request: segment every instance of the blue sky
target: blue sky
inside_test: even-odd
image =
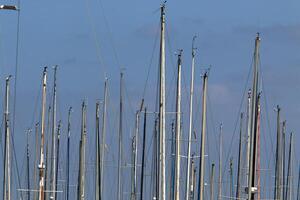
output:
[[[102,99],[104,76],[110,79],[112,105],[118,101],[119,68],[125,68],[125,76],[127,92],[128,118],[132,118],[133,112],[138,106],[145,82],[159,23],[159,8],[161,1],[150,1],[82,0],[48,1],[32,0],[30,1],[21,1],[19,67],[16,131],[21,134],[38,119],[38,114],[33,112],[35,104],[39,89],[42,70],[44,66],[59,65],[58,77],[59,87],[59,118],[65,120],[68,106],[77,107],[74,118],[79,117],[80,103],[83,99],[87,99],[90,111],[93,112],[95,99]],[[223,122],[226,136],[231,137],[236,119],[252,57],[256,32],[261,32],[261,68],[263,73],[264,95],[267,99],[267,110],[263,111],[264,116],[269,116],[271,123],[271,134],[275,135],[275,114],[272,110],[279,103],[283,109],[283,119],[287,120],[287,132],[294,131],[296,136],[295,143],[300,143],[298,120],[300,115],[299,94],[300,57],[298,53],[300,49],[300,4],[297,0],[286,1],[274,0],[258,1],[240,1],[236,0],[220,1],[207,1],[192,0],[188,1],[168,1],[167,6],[167,60],[168,86],[172,91],[172,78],[174,74],[174,67],[171,63],[177,63],[174,53],[178,49],[184,49],[183,58],[183,67],[185,83],[185,95],[189,87],[191,43],[193,35],[197,35],[197,54],[196,87],[200,98],[201,73],[204,68],[212,64],[209,82],[211,104],[214,121],[211,130]],[[4,88],[4,77],[14,73],[17,13],[1,11],[0,16],[0,84]],[[146,103],[151,104],[151,97],[155,94],[158,46],[156,42],[149,81],[146,94]],[[24,135],[17,135],[16,142],[23,145]],[[132,127],[134,123],[128,119],[126,129]],[[2,99],[4,89],[0,89]],[[297,153],[300,148],[294,148]],[[52,75],[50,68],[50,80]]]

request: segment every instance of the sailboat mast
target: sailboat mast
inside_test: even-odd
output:
[[[231,156],[230,161],[230,166],[229,170],[230,178],[230,188],[229,186],[230,190],[230,199],[233,200],[234,199],[233,194],[233,159]]]
[[[275,172],[275,184],[274,195],[274,199],[276,199],[280,200],[281,198],[280,192],[281,180],[280,176],[281,172],[280,168],[281,168],[280,162],[281,156],[281,140],[280,123],[280,110],[281,110],[279,106],[277,104],[277,137],[276,154]]]
[[[240,136],[239,141],[239,153],[238,164],[237,181],[236,198],[237,199],[241,198],[240,197],[240,183],[241,171],[242,155],[242,131],[243,117],[243,113],[241,113],[240,120],[240,133],[239,138]]]
[[[38,166],[39,170],[39,200],[44,200],[44,186],[45,182],[44,177],[45,163],[44,158],[45,160],[44,152],[45,128],[45,118],[46,100],[46,93],[47,75],[47,69],[45,66],[43,73],[43,79],[42,86],[43,84],[42,95],[42,106],[41,131],[41,135],[40,154],[40,162]]]
[[[68,113],[68,119],[67,134],[68,132],[67,141],[67,159],[66,168],[67,166],[66,173],[66,200],[69,200],[69,195],[70,185],[69,181],[70,175],[70,145],[71,129],[71,124],[70,119],[71,121],[71,115],[72,107],[70,107]]]
[[[176,160],[175,179],[175,200],[179,200],[180,198],[180,157],[181,149],[180,151],[181,145],[180,147],[181,139],[181,71],[182,59],[181,61],[182,54],[182,50],[179,50],[178,59],[178,66],[177,85],[177,91],[176,110],[176,141],[175,139],[176,145]]]
[[[53,90],[52,107],[53,107],[52,114],[52,148],[51,146],[52,153],[51,151],[52,156],[51,165],[52,163],[50,174],[51,172],[51,180],[50,189],[51,191],[50,198],[54,200],[56,199],[56,190],[55,192],[56,184],[56,138],[57,140],[56,133],[56,99],[57,101],[56,94],[56,80],[57,66],[55,66],[54,69],[54,75]]]
[[[61,119],[58,124],[57,131],[57,140],[56,138],[57,142],[56,155],[56,161],[57,159],[56,166],[56,176],[55,176],[56,178],[55,183],[56,181],[55,188],[55,193],[57,192],[57,188],[58,176],[59,160],[60,148],[60,138],[61,132],[60,134],[61,128]]]
[[[250,123],[250,156],[249,164],[248,191],[248,200],[253,200],[254,196],[253,192],[255,192],[255,189],[253,183],[255,175],[255,169],[253,165],[255,157],[255,151],[256,145],[255,147],[256,128],[257,108],[258,88],[258,82],[259,72],[258,68],[259,62],[259,52],[260,38],[258,33],[255,40],[254,60],[253,79],[252,94],[251,98]]]
[[[222,138],[223,126],[224,125],[220,124],[219,142],[219,176],[218,191],[218,200],[222,200],[222,154],[223,150],[222,147],[223,143]]]
[[[190,93],[189,118],[189,127],[188,140],[187,159],[187,164],[186,183],[186,194],[185,199],[188,200],[189,200],[190,193],[189,195],[190,176],[190,172],[191,166],[190,168],[191,162],[191,154],[192,132],[193,120],[192,122],[193,114],[193,107],[194,81],[194,77],[195,53],[196,47],[195,49],[194,44],[196,37],[196,36],[193,37],[192,46],[192,57],[191,74]]]
[[[300,165],[299,167],[298,176],[298,180],[297,193],[297,200],[300,200]]]
[[[81,131],[80,150],[79,171],[78,190],[78,194],[77,199],[80,200],[84,200],[85,198],[85,174],[86,168],[85,164],[86,158],[86,133],[87,135],[86,126],[86,106],[85,101],[83,101],[82,106],[82,118]]]
[[[147,114],[147,109],[145,106],[144,112],[144,116],[143,133],[143,141],[142,158],[141,174],[141,178],[140,193],[140,200],[143,200],[143,193],[144,177],[145,158],[145,154],[146,138],[146,130]]]
[[[285,200],[292,200],[292,196],[293,178],[292,180],[293,174],[293,133],[291,133],[290,136],[289,152],[288,159],[288,169],[287,180],[286,195]]]
[[[118,147],[119,145],[118,160],[118,191],[117,196],[118,194],[118,200],[121,200],[123,195],[122,194],[121,175],[122,177],[122,162],[123,158],[122,153],[122,147],[123,135],[122,131],[123,127],[122,121],[123,123],[123,72],[121,72],[120,75],[120,105],[119,110],[120,108],[119,115],[119,142]]]
[[[213,162],[211,169],[210,185],[210,199],[213,200],[214,200],[214,177],[215,165]]]
[[[133,177],[133,185],[132,196],[132,200],[136,200],[137,198],[137,165],[137,160],[138,156],[137,154],[138,142],[139,124],[140,115],[140,111],[139,109],[136,113],[136,118],[135,131],[135,135],[133,139],[134,139],[133,144]]]
[[[158,184],[159,190],[158,194],[159,196],[159,200],[165,200],[166,198],[166,173],[165,169],[166,155],[165,150],[166,152],[165,137],[165,84],[165,32],[165,4],[162,4],[161,9],[161,22],[160,55],[160,68],[159,89],[160,93],[159,94],[159,172],[158,170],[159,186]]]
[[[9,85],[10,77],[12,76],[6,77],[5,101],[5,110],[4,114],[5,120],[5,138],[4,157],[4,165],[3,192],[3,199],[6,200],[10,200],[11,198],[11,171],[10,144],[10,137],[9,116],[9,102],[10,90]]]
[[[105,146],[106,128],[106,121],[107,103],[107,88],[108,80],[106,77],[104,85],[104,100],[103,105],[102,122],[102,128],[101,143],[100,160],[100,179],[99,177],[100,185],[100,194],[99,196],[100,200],[103,199],[103,181],[104,173],[103,175],[104,170],[104,166],[105,150]]]
[[[286,152],[285,153],[286,145],[286,121],[285,119],[282,123],[282,146],[281,153],[282,157],[280,161],[281,163],[282,182],[281,190],[282,198],[284,200],[286,200],[285,194],[286,192],[286,185],[287,183],[285,181],[285,160],[286,160],[285,156]]]
[[[203,200],[204,192],[204,182],[205,164],[205,148],[206,130],[206,113],[207,105],[206,107],[207,95],[207,86],[208,72],[205,72],[203,76],[203,86],[202,105],[202,121],[201,126],[202,124],[201,137],[201,146],[200,153],[201,151],[200,157],[200,161],[199,165],[200,169],[198,184],[198,200]]]
[[[100,105],[98,101],[96,104],[96,131],[95,135],[96,151],[95,157],[96,155],[96,163],[95,172],[96,170],[95,184],[96,188],[95,189],[95,199],[98,200],[100,199],[100,140],[99,142],[100,134],[99,126],[100,116]]]
[[[245,165],[246,173],[246,183],[248,183],[249,176],[250,154],[251,148],[250,150],[251,145],[251,141],[250,143],[251,137],[251,112],[251,99],[252,93],[250,88],[248,91],[247,108],[247,133],[246,142],[247,146],[246,153],[246,167]]]
[[[27,147],[26,149],[27,153],[26,151],[27,163],[27,168],[26,166],[27,170],[26,168],[27,174],[27,191],[28,189],[27,194],[27,200],[30,200],[30,162],[29,147],[29,136],[31,132],[31,129],[28,129],[27,132]]]

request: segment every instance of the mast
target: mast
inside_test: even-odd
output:
[[[214,174],[215,164],[213,163],[211,168],[211,172],[210,185],[210,199],[213,200],[214,200]]]
[[[223,144],[222,139],[223,126],[221,122],[220,127],[219,142],[219,175],[218,196],[218,200],[222,200],[222,151],[223,153],[222,144]]]
[[[233,159],[231,156],[230,161],[230,167],[229,171],[230,175],[230,199],[233,200],[234,199],[233,194]]]
[[[104,166],[105,150],[106,125],[106,121],[107,103],[107,88],[108,80],[106,77],[104,85],[104,97],[102,119],[102,128],[101,143],[100,160],[100,179],[99,177],[100,185],[100,197],[99,195],[100,200],[103,199],[103,181],[104,173],[103,175],[104,170]]]
[[[298,179],[297,193],[297,200],[300,200],[300,167],[299,165]]]
[[[57,140],[56,138],[57,142],[56,155],[57,160],[56,165],[56,178],[55,182],[56,182],[55,188],[55,192],[56,194],[57,190],[58,174],[59,161],[60,145],[60,137],[61,133],[60,135],[61,127],[61,119],[58,124],[57,131]]]
[[[250,156],[249,164],[248,191],[248,200],[252,200],[254,197],[254,193],[256,189],[253,184],[255,179],[255,169],[253,165],[255,161],[255,151],[256,147],[255,143],[256,133],[256,126],[257,112],[256,114],[257,108],[258,88],[259,69],[258,71],[259,59],[259,52],[260,38],[258,33],[255,40],[254,60],[253,79],[252,94],[251,98],[250,123]]]
[[[30,200],[30,163],[29,148],[29,136],[31,132],[31,129],[28,129],[27,132],[27,146],[26,151],[27,165],[26,169],[27,175],[27,190],[28,188],[27,195],[27,200]]]
[[[239,156],[238,164],[237,181],[236,198],[237,199],[241,198],[240,197],[240,183],[241,171],[242,155],[242,131],[243,117],[243,113],[241,113],[240,120],[240,133],[239,138],[240,136],[239,141],[239,154],[238,152]]]
[[[288,200],[292,200],[293,195],[292,197],[293,178],[292,180],[293,174],[293,133],[291,133],[290,136],[289,152],[288,159],[288,167],[287,182],[286,195],[285,199]]]
[[[100,140],[99,142],[100,134],[99,126],[100,116],[100,105],[98,101],[96,104],[96,131],[95,135],[96,151],[96,155],[95,153],[96,159],[95,158],[96,162],[95,172],[96,170],[95,184],[96,188],[95,189],[95,199],[98,200],[100,199]]]
[[[44,144],[45,134],[44,136],[45,130],[45,118],[46,100],[46,93],[47,75],[47,69],[45,66],[43,73],[43,80],[42,85],[43,83],[42,98],[42,105],[41,132],[41,136],[40,155],[40,162],[38,166],[39,170],[39,200],[44,200],[44,182],[45,184],[44,175],[45,166],[44,155]]]
[[[68,134],[67,139],[67,159],[66,168],[67,166],[66,173],[66,200],[69,200],[69,194],[70,186],[69,182],[70,174],[70,140],[71,134],[70,136],[71,132],[71,124],[70,119],[71,121],[71,115],[72,107],[69,107],[68,115],[68,119],[67,134]]]
[[[195,53],[196,47],[195,49],[194,44],[196,37],[196,36],[193,37],[192,46],[192,57],[191,74],[190,93],[189,118],[189,127],[188,140],[187,159],[187,164],[186,183],[186,200],[189,200],[189,190],[190,178],[191,152],[192,133],[193,119],[193,107],[194,81],[194,77]]]
[[[39,143],[38,138],[39,127],[39,123],[36,123],[35,126],[35,155],[34,166],[35,166],[39,165],[37,164],[38,148]],[[37,169],[38,168],[34,167],[34,189],[37,190],[37,183],[36,185],[37,177]],[[35,192],[33,198],[33,200],[37,200],[37,192]]]
[[[205,164],[205,148],[206,130],[206,109],[207,91],[207,86],[208,72],[205,72],[203,76],[203,87],[202,106],[202,119],[201,142],[201,153],[199,167],[200,165],[200,170],[198,184],[198,200],[203,200],[204,192],[204,182]]]
[[[182,63],[181,58],[182,54],[182,50],[179,50],[178,59],[178,66],[177,85],[177,91],[176,110],[176,141],[175,139],[176,147],[176,160],[175,179],[175,200],[179,200],[180,198],[180,154],[181,132],[181,67]]]
[[[118,194],[118,200],[122,200],[122,188],[121,184],[122,184],[121,180],[122,172],[122,137],[123,137],[122,135],[123,123],[122,125],[123,117],[123,81],[123,72],[121,72],[120,75],[120,105],[119,110],[120,108],[119,115],[119,142],[118,163],[118,181],[117,185],[118,187],[118,191],[117,196]]]
[[[190,190],[189,194],[190,192],[189,200],[194,200],[195,193],[196,183],[196,169],[194,159],[194,155],[192,155],[191,162],[191,179]]]
[[[45,172],[45,190],[48,191],[49,191],[49,172],[51,168],[51,167],[47,166],[49,165],[49,160],[52,158],[49,158],[49,138],[51,131],[51,106],[50,104],[48,108],[47,119],[47,134],[46,149]],[[49,197],[49,193],[45,193],[45,199],[48,199]]]
[[[84,200],[85,198],[85,176],[86,168],[85,164],[86,158],[86,137],[87,133],[86,128],[86,106],[85,101],[83,101],[82,106],[82,116],[81,131],[80,148],[79,171],[78,188],[78,192],[77,199],[80,200]]]
[[[280,167],[281,169],[280,163],[281,155],[280,157],[281,147],[281,141],[280,124],[280,110],[281,110],[279,106],[277,104],[277,137],[276,154],[275,172],[275,186],[274,195],[274,199],[280,200],[281,198],[280,192],[281,180],[280,176],[281,172]]]
[[[139,124],[140,114],[141,110],[138,110],[136,113],[136,118],[135,131],[135,135],[133,139],[134,139],[133,144],[133,181],[132,200],[136,200],[137,198],[137,165],[137,160],[138,156],[137,154],[138,142]]]
[[[135,143],[136,139],[135,141],[135,136],[133,136],[132,139],[132,147],[131,162],[131,166],[132,164],[131,169],[131,198],[129,199],[134,200],[135,198],[135,171],[136,170],[135,167],[136,167],[135,164],[135,159],[136,161],[135,154],[135,147],[136,149]]]
[[[143,133],[143,140],[142,157],[142,161],[141,172],[141,176],[140,193],[140,200],[143,200],[143,193],[144,177],[145,160],[145,154],[146,138],[146,130],[147,114],[147,109],[145,106],[144,111],[144,116]]]
[[[246,173],[246,183],[248,183],[249,176],[250,154],[251,148],[250,150],[251,145],[251,141],[250,143],[251,137],[251,112],[251,99],[252,93],[250,88],[248,91],[247,108],[247,135],[246,140],[247,144],[246,155],[246,167],[245,165]]]
[[[56,184],[56,164],[57,160],[56,155],[56,138],[57,140],[56,133],[56,99],[57,101],[56,94],[56,80],[57,66],[55,66],[54,69],[54,75],[53,90],[52,107],[53,107],[52,118],[52,142],[51,153],[52,157],[51,162],[51,172],[50,170],[51,178],[50,190],[51,190],[50,198],[54,200],[56,199],[56,190],[55,192]]]
[[[176,140],[175,125],[174,120],[172,120],[171,127],[171,134],[172,132],[171,141],[171,151],[170,160],[171,158],[170,171],[171,175],[170,176],[169,195],[169,199],[171,200],[175,198],[175,166],[176,162],[175,158],[176,150]]]
[[[158,184],[159,190],[158,194],[159,196],[159,200],[165,200],[166,198],[166,176],[165,167],[166,157],[165,152],[166,148],[165,141],[165,104],[166,106],[165,99],[165,46],[165,4],[162,4],[161,9],[161,28],[160,49],[160,74],[159,89],[160,93],[159,96],[159,172],[158,170],[159,186]]]
[[[281,151],[282,157],[280,161],[281,162],[282,176],[282,184],[281,189],[282,199],[285,200],[286,200],[286,196],[285,195],[286,191],[285,174],[285,159],[286,161],[285,157],[286,141],[286,123],[285,119],[282,123],[282,147]]]
[[[261,175],[260,177],[261,172],[260,161],[261,163],[260,150],[260,117],[261,119],[260,115],[261,111],[260,104],[261,93],[259,93],[257,103],[258,103],[257,110],[257,135],[257,139],[255,139],[256,143],[256,162],[253,164],[256,164],[257,181],[257,200],[260,200],[261,198]]]
[[[3,190],[3,200],[10,200],[11,198],[11,160],[10,156],[11,152],[10,147],[10,136],[9,115],[9,102],[10,90],[9,85],[10,77],[12,76],[8,76],[6,79],[5,99],[5,110],[4,114],[5,122],[5,136],[4,155],[4,162]]]

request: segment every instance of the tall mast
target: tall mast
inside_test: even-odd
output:
[[[4,155],[4,167],[3,186],[3,200],[10,200],[11,198],[11,160],[10,156],[11,152],[10,147],[10,137],[9,116],[9,102],[10,90],[9,85],[10,77],[12,76],[10,76],[6,78],[6,82],[5,99],[5,110],[4,114],[5,120],[5,136]]]
[[[195,193],[196,183],[196,169],[194,159],[194,155],[192,155],[191,160],[191,176],[190,191],[189,200],[194,200]]]
[[[223,143],[222,138],[223,126],[224,125],[220,124],[220,128],[219,141],[219,176],[218,191],[218,200],[222,200],[222,151],[223,153],[222,145]]]
[[[44,149],[44,144],[45,134],[44,136],[45,130],[45,118],[46,100],[46,93],[47,75],[47,69],[45,66],[43,73],[43,80],[42,85],[43,83],[42,96],[42,106],[41,131],[41,135],[40,154],[40,162],[38,166],[39,170],[39,200],[44,200],[44,182],[45,184],[44,175],[45,166]]]
[[[213,200],[214,200],[214,177],[215,165],[213,162],[211,169],[210,185],[210,199]]]
[[[288,200],[292,200],[292,194],[293,188],[292,190],[293,184],[293,178],[292,180],[293,174],[293,133],[291,133],[290,136],[289,152],[288,159],[288,167],[287,182],[286,195],[285,199]]]
[[[255,147],[256,130],[256,126],[257,112],[256,114],[257,108],[258,88],[259,69],[258,71],[259,59],[259,52],[260,38],[258,33],[255,40],[254,60],[253,79],[252,94],[251,98],[250,123],[250,152],[249,164],[248,191],[248,200],[252,200],[254,197],[255,188],[253,184],[255,175],[255,169],[253,165],[253,164],[255,160],[255,154],[256,145]]]
[[[141,175],[140,193],[140,200],[143,200],[143,193],[144,177],[145,158],[145,154],[146,138],[146,130],[147,114],[147,109],[145,106],[144,112],[144,116],[143,133],[143,141],[142,158]]]
[[[48,139],[46,141],[46,150],[45,167],[45,190],[48,191],[49,189],[49,182],[50,184],[49,178],[49,174],[51,167],[48,166],[51,159],[49,155],[49,138],[51,131],[51,108],[50,104],[48,108],[47,119],[47,137]],[[45,193],[45,199],[48,199],[49,197],[49,193]]]
[[[106,77],[104,85],[104,100],[103,105],[102,122],[102,129],[101,142],[100,159],[100,179],[99,177],[100,183],[100,197],[99,195],[100,200],[103,199],[103,179],[104,173],[103,175],[104,170],[104,166],[105,150],[106,126],[106,121],[107,103],[107,88],[108,80]]]
[[[132,164],[131,169],[131,195],[130,199],[133,200],[135,199],[135,172],[136,168],[135,163],[136,158],[135,157],[135,152],[136,144],[135,146],[136,139],[135,141],[135,136],[132,137],[132,141],[131,145],[132,147],[131,162],[131,166]]]
[[[86,126],[86,106],[85,101],[83,101],[82,106],[82,116],[81,131],[80,148],[79,171],[78,188],[78,192],[77,199],[80,200],[84,200],[85,198],[85,174],[86,168],[85,164],[86,160],[86,133],[87,135]]]
[[[165,39],[165,4],[161,4],[161,28],[160,49],[160,69],[159,92],[160,90],[159,99],[159,169],[158,173],[159,183],[158,187],[159,189],[158,195],[159,193],[159,200],[165,200],[166,198],[166,176],[165,167],[166,157],[165,152],[166,148],[165,141],[165,91]]]
[[[38,138],[39,127],[39,123],[36,123],[35,126],[35,155],[34,166],[37,166],[38,165],[37,161],[38,162],[37,160],[38,152],[39,151],[38,148],[39,143]],[[34,183],[34,189],[37,190],[37,183],[36,185],[37,177],[37,169],[38,168],[34,167],[34,173],[33,177]],[[36,191],[33,196],[33,200],[37,200],[37,196],[38,194]]]
[[[286,192],[285,193],[286,189],[286,184],[288,183],[285,183],[285,159],[286,161],[285,157],[286,141],[286,123],[285,119],[282,123],[282,146],[281,153],[282,157],[280,161],[281,163],[281,167],[282,171],[281,169],[282,177],[281,175],[282,182],[281,189],[282,199],[285,200],[286,200],[285,196],[284,196]]]
[[[170,157],[171,161],[170,168],[170,173],[171,173],[169,177],[170,177],[169,192],[169,199],[173,200],[175,197],[175,169],[176,161],[175,157],[176,151],[176,137],[175,128],[175,124],[174,120],[172,120],[171,127],[171,153]]]
[[[52,115],[52,144],[51,151],[52,149],[51,156],[52,154],[51,165],[51,172],[50,170],[51,177],[50,191],[51,190],[50,198],[54,200],[56,199],[56,190],[55,192],[56,184],[56,144],[56,138],[57,140],[56,133],[56,93],[56,80],[57,66],[55,66],[54,69],[54,76],[53,89],[52,108],[53,108]]]
[[[238,164],[237,181],[236,198],[237,199],[241,198],[240,197],[240,183],[241,171],[242,155],[242,131],[243,117],[243,113],[241,113],[240,120],[240,133],[239,138],[240,136],[239,141],[239,153]]]
[[[200,164],[199,162],[200,170],[198,184],[198,200],[203,200],[204,192],[204,182],[205,164],[205,148],[206,130],[206,113],[207,105],[206,107],[207,95],[207,86],[208,72],[205,72],[203,76],[203,87],[202,106],[202,121],[201,126],[202,124],[201,137],[201,147]]]
[[[182,50],[179,50],[178,59],[178,66],[177,85],[177,91],[176,110],[176,167],[175,172],[176,170],[175,177],[175,200],[179,200],[180,198],[180,155],[181,149],[180,151],[181,135],[181,68],[182,62],[181,58],[182,54]]]
[[[57,140],[56,138],[57,142],[56,155],[56,161],[57,159],[56,166],[56,177],[55,175],[56,179],[55,182],[56,182],[55,186],[54,190],[55,188],[55,193],[57,192],[57,188],[58,176],[59,158],[60,150],[60,138],[61,132],[60,134],[61,130],[61,119],[58,123],[57,132]]]
[[[140,114],[141,110],[138,110],[136,113],[136,118],[135,131],[135,135],[133,139],[134,139],[133,144],[133,177],[133,181],[132,196],[131,200],[136,200],[137,198],[137,165],[137,160],[138,156],[137,154],[138,142],[139,124]]]
[[[72,107],[70,107],[68,113],[68,118],[67,135],[68,133],[67,140],[67,159],[66,168],[67,166],[66,173],[66,200],[69,200],[69,195],[70,185],[69,181],[70,175],[70,145],[71,129],[71,124],[70,119],[71,121],[71,115]]]
[[[251,97],[252,93],[250,88],[248,91],[247,108],[247,134],[246,141],[247,145],[246,154],[246,164],[245,168],[246,172],[246,183],[248,183],[249,176],[250,154],[251,148],[250,150],[251,144],[250,145],[251,135],[251,112]]]
[[[299,167],[298,176],[298,180],[297,193],[297,200],[300,200],[300,164]]]
[[[119,115],[119,142],[118,147],[119,145],[118,160],[118,181],[117,185],[118,187],[118,191],[117,196],[118,194],[118,200],[122,200],[122,184],[121,180],[122,172],[122,162],[123,158],[122,153],[122,141],[123,135],[122,131],[123,127],[122,120],[123,122],[123,72],[121,72],[120,75],[120,105],[119,110],[120,108]]]
[[[95,157],[96,155],[96,163],[95,172],[96,170],[95,184],[96,188],[95,189],[95,199],[98,200],[100,199],[100,139],[99,141],[100,135],[99,125],[100,121],[100,105],[98,101],[96,104],[96,131],[95,135],[96,151]]]
[[[192,132],[193,120],[192,122],[193,114],[193,107],[194,81],[194,77],[195,53],[196,47],[195,49],[194,44],[196,37],[196,36],[193,37],[192,48],[192,56],[191,75],[190,92],[190,96],[189,115],[189,131],[188,140],[187,159],[187,164],[186,183],[186,194],[185,199],[188,200],[190,195],[189,192],[190,177],[191,153]]]
[[[233,159],[231,156],[230,161],[230,167],[229,171],[230,175],[230,199],[233,200],[234,199],[233,194]]]
[[[31,129],[28,129],[27,132],[27,147],[26,149],[27,153],[26,151],[27,163],[27,168],[26,166],[27,170],[26,168],[27,174],[27,191],[28,189],[27,194],[27,200],[30,200],[30,162],[29,147],[29,136],[31,132]]]
[[[275,172],[275,186],[274,195],[274,199],[280,200],[281,198],[280,192],[281,180],[280,176],[281,172],[280,168],[281,168],[280,162],[281,156],[280,157],[281,147],[281,140],[280,123],[280,110],[281,110],[279,106],[277,104],[277,137],[276,154]]]

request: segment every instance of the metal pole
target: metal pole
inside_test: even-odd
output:
[[[196,47],[195,49],[194,44],[196,37],[196,36],[193,37],[192,48],[192,58],[191,75],[190,92],[190,96],[189,115],[189,130],[188,141],[187,160],[187,164],[186,183],[186,200],[189,200],[189,190],[190,178],[191,152],[192,133],[193,119],[193,107],[194,81],[194,77],[195,53]]]
[[[222,200],[222,154],[223,150],[222,147],[223,143],[222,138],[223,126],[224,125],[220,124],[220,128],[219,141],[219,175],[218,196],[218,200]]]
[[[290,136],[289,152],[288,161],[288,167],[287,182],[286,195],[285,199],[288,200],[292,200],[293,188],[292,190],[293,184],[293,178],[292,180],[293,174],[293,133],[291,133]]]
[[[71,129],[71,115],[72,107],[70,107],[68,113],[68,124],[67,131],[68,135],[67,142],[67,161],[66,168],[67,166],[66,173],[66,200],[69,200],[69,195],[70,185],[69,181],[70,177],[70,145]]]
[[[145,155],[146,139],[146,130],[147,114],[147,108],[145,108],[144,111],[144,118],[143,137],[143,141],[142,158],[142,162],[141,173],[141,177],[140,194],[140,200],[143,200],[143,190],[144,180],[144,176],[145,160]]]
[[[176,141],[175,139],[176,145],[176,167],[175,172],[176,170],[175,177],[175,197],[174,195],[175,200],[179,200],[180,198],[180,156],[181,150],[180,152],[181,134],[181,68],[182,62],[181,58],[182,54],[182,50],[179,50],[178,59],[178,64],[177,91],[176,110]]]
[[[200,169],[198,185],[198,200],[203,200],[204,192],[204,182],[205,164],[205,149],[206,131],[206,111],[207,105],[206,107],[207,95],[207,86],[208,72],[205,72],[203,78],[203,87],[202,106],[202,119],[201,142],[201,149],[200,164],[199,162]]]
[[[241,171],[242,155],[242,131],[243,117],[243,113],[241,113],[240,120],[240,133],[239,138],[240,136],[239,141],[239,155],[238,164],[237,181],[236,198],[237,199],[241,198],[240,197],[240,183]]]
[[[210,186],[210,200],[214,200],[214,171],[215,165],[213,162],[211,170]]]
[[[279,200],[281,199],[280,190],[281,181],[280,180],[280,163],[281,155],[280,157],[281,147],[281,141],[280,124],[280,110],[281,110],[279,106],[277,104],[277,137],[276,154],[275,172],[275,184],[274,195],[274,199]]]
[[[160,87],[159,114],[159,164],[159,172],[158,170],[159,178],[159,186],[158,184],[159,190],[158,194],[159,196],[159,200],[165,200],[166,198],[166,192],[165,194],[166,186],[166,179],[165,174],[166,176],[165,167],[166,157],[165,149],[166,151],[165,138],[165,104],[166,106],[165,99],[165,46],[165,5],[164,3],[161,7],[161,30],[160,51],[160,79],[159,83]]]
[[[100,132],[99,128],[100,114],[100,105],[98,101],[96,104],[96,131],[95,136],[96,152],[95,157],[96,155],[96,165],[95,169],[96,173],[95,180],[95,199],[98,200],[100,199],[100,164],[100,153],[99,155],[100,149]]]
[[[47,69],[45,66],[43,73],[43,80],[42,85],[43,83],[42,100],[42,110],[41,129],[41,136],[40,155],[40,162],[38,167],[39,169],[39,200],[44,200],[44,182],[45,184],[44,175],[45,164],[44,157],[44,141],[45,135],[44,137],[45,129],[45,118],[46,100],[46,93],[47,75]]]

